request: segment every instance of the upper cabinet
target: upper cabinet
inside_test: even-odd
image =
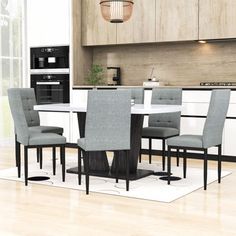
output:
[[[82,43],[84,46],[97,45],[103,45],[116,44],[116,24],[112,24],[108,22],[105,21],[102,17],[100,10],[100,0],[82,0]]]
[[[100,10],[100,0],[82,0],[82,19],[83,23],[82,32],[82,41],[84,46],[101,45],[122,44],[143,43],[160,42],[183,41],[205,39],[213,39],[236,38],[236,29],[235,25],[236,19],[236,0],[134,0],[134,4],[133,13],[131,17],[127,22],[119,24],[113,24],[105,21],[102,16]]]
[[[236,19],[236,0],[199,0],[199,39],[213,39],[232,38],[236,38],[236,29],[235,25]]]
[[[155,8],[156,0],[138,0],[134,1],[134,6],[133,13],[130,19],[126,22],[121,24],[117,24],[117,44],[141,43],[154,42],[155,42],[155,14],[156,16]]]
[[[30,47],[35,46],[66,45],[70,45],[70,1],[68,0],[27,0],[27,29],[28,43]],[[56,5],[56,10],[54,9]]]
[[[198,38],[198,0],[156,0],[156,42],[174,41],[197,40]]]

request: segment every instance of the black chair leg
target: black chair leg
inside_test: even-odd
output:
[[[207,158],[207,149],[205,149],[204,152],[204,190],[208,189],[207,188],[207,167],[208,169],[207,164],[208,164],[207,161],[208,161]]]
[[[126,191],[129,191],[129,160],[130,152],[128,151],[126,151]]]
[[[21,174],[21,156],[20,143],[16,141],[15,145],[16,145],[15,149],[16,147],[16,163],[18,174],[18,178],[20,178]]]
[[[39,149],[39,159],[40,165],[40,169],[42,169],[43,163],[43,151],[41,147],[37,148]]]
[[[24,167],[25,181],[25,186],[29,185],[28,184],[28,147],[25,146],[24,149]]]
[[[89,192],[89,152],[83,152],[85,153],[84,158],[85,176],[86,174],[86,193],[88,196]]]
[[[78,184],[81,185],[81,150],[82,149],[78,148]]]
[[[165,168],[165,160],[166,160],[165,156],[166,154],[165,153],[166,149],[165,151],[165,146],[166,142],[165,144],[165,139],[162,139],[162,168],[164,172]]]
[[[186,178],[187,164],[186,149],[184,149],[183,152],[183,177]]]
[[[167,161],[167,165],[168,179],[168,185],[170,185],[170,181],[171,171],[171,149],[172,148],[168,147]]]
[[[153,139],[149,138],[149,164],[151,164],[152,160],[152,152],[151,154],[152,150],[152,140]]]
[[[56,175],[56,149],[54,146],[52,149],[52,155],[53,169],[53,175]]]
[[[176,162],[178,168],[179,166],[179,149],[177,149],[176,155],[177,153]]]
[[[118,155],[115,155],[115,160],[116,174],[116,183],[118,183],[119,179],[119,152],[115,153]]]
[[[142,138],[141,141],[140,145],[139,158],[139,163],[141,163],[142,159]]]
[[[37,158],[37,163],[39,163],[40,159],[40,149],[38,148],[36,148]]]
[[[60,157],[62,161],[62,181],[65,182],[65,145],[62,145],[60,148]]]
[[[15,134],[15,154],[16,168],[18,166],[20,153],[20,144],[21,143],[17,142],[17,137]]]
[[[218,148],[218,183],[221,183],[221,176],[222,162],[221,158],[222,152],[222,145],[219,145]]]

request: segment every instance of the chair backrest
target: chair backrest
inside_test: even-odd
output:
[[[23,144],[24,145],[28,145],[29,136],[27,120],[26,119],[24,106],[21,92],[23,91],[21,89],[13,88],[12,89],[8,89],[8,96],[10,108],[14,122],[15,130],[17,137],[17,141]]]
[[[85,146],[88,151],[111,150],[129,150],[130,148],[131,107],[131,92],[128,90],[121,90],[109,91],[100,90],[96,91],[88,91],[88,99],[86,120],[85,131]]]
[[[28,127],[37,126],[41,125],[40,124],[40,120],[38,111],[34,110],[34,105],[37,105],[35,95],[34,89],[32,88],[16,88],[19,92],[20,99],[22,100],[22,103],[26,120],[28,125]]]
[[[181,105],[182,103],[182,89],[178,88],[154,88],[152,92],[152,97],[151,104],[168,105]],[[172,113],[154,114],[149,116],[149,126],[152,127],[164,127],[175,128],[179,130],[180,130],[180,126],[181,112],[174,112],[176,113]]]
[[[131,99],[133,99],[135,104],[144,104],[144,88],[118,88],[118,90],[130,90],[131,92]]]
[[[203,131],[203,147],[206,148],[218,145],[222,143],[222,137],[224,125],[229,105],[230,97],[230,91],[229,89],[226,89],[222,90],[213,90],[212,93],[210,102],[208,112]]]

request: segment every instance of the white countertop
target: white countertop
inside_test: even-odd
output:
[[[75,85],[74,84],[73,89],[91,89],[96,88],[101,89],[124,88],[142,88],[146,89],[159,88],[175,88],[190,89],[188,90],[195,89],[203,90],[208,89],[236,89],[236,86],[193,86],[195,85],[191,86],[156,86],[157,87],[153,86],[154,87],[148,86],[105,86],[107,85],[102,86],[98,86],[82,85]]]

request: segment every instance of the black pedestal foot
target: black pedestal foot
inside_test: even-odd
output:
[[[51,179],[49,177],[43,176],[36,176],[34,177],[29,177],[28,180],[33,181],[37,181],[35,182],[41,181],[45,181]]]
[[[182,178],[175,176],[171,176],[170,179],[172,181],[178,181],[182,179]],[[160,180],[167,181],[168,181],[168,176],[164,176],[166,177],[161,177]]]

